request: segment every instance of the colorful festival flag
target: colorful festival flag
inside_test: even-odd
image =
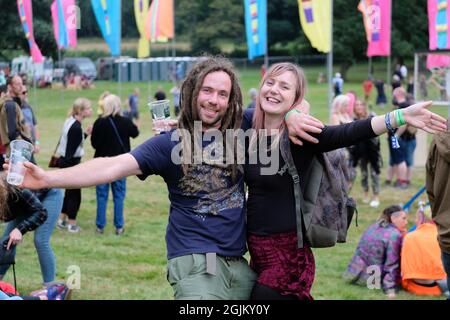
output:
[[[31,0],[17,0],[17,3],[20,20],[25,34],[25,36],[28,41],[29,46],[30,50],[30,54],[34,63],[39,63],[43,62],[43,57],[41,52],[35,41],[34,37],[33,28],[33,20],[32,5]]]
[[[331,10],[331,0],[298,0],[299,12],[300,20],[303,31],[310,41],[312,46],[321,52],[328,53],[331,49],[331,25],[332,21]]]
[[[244,0],[245,16],[246,33],[248,50],[248,58],[251,60],[258,56],[263,56],[266,54],[267,42],[267,0]]]
[[[120,56],[121,52],[121,0],[91,0],[91,4],[99,26],[101,30],[103,36],[109,47],[112,56]]]
[[[150,45],[148,40],[146,37],[145,27],[147,14],[149,9],[149,0],[134,0],[134,8],[136,23],[140,36],[138,48],[138,58],[145,58],[150,56]]]
[[[450,49],[450,34],[449,30],[450,14],[450,6],[449,1],[445,0],[428,0],[428,9],[429,31],[429,50],[444,49]]]
[[[362,13],[368,44],[367,55],[368,57],[377,56],[390,56],[391,48],[391,0],[361,0],[358,6],[358,10]]]
[[[174,19],[173,0],[153,0],[147,15],[145,27],[146,36],[152,43],[157,42],[166,42],[170,39],[174,39]]]
[[[446,68],[450,66],[450,57],[449,55],[439,54],[428,54],[427,56],[426,65],[427,69],[432,70],[430,69],[439,68]]]
[[[69,47],[76,48],[77,44],[77,12],[75,2],[75,0],[54,0],[51,6],[52,19],[53,21],[54,35],[59,49],[65,49]]]

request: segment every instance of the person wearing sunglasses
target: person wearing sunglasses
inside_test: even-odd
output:
[[[35,154],[39,153],[40,149],[40,142],[39,140],[40,136],[40,132],[38,128],[38,124],[32,108],[28,100],[28,93],[27,86],[23,85],[21,94],[19,96],[21,102],[20,106],[24,117],[25,125],[27,126],[28,130],[31,134],[32,142],[34,146],[34,152]]]

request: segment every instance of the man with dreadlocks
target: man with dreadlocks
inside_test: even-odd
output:
[[[174,291],[175,299],[249,299],[256,277],[243,256],[246,251],[246,228],[244,187],[242,170],[236,160],[229,164],[198,161],[196,152],[191,152],[192,143],[198,143],[195,138],[196,133],[206,137],[206,133],[214,129],[225,137],[227,130],[236,130],[240,128],[242,117],[242,95],[234,69],[230,61],[220,57],[204,57],[190,72],[182,85],[180,102],[181,110],[178,129],[163,133],[148,140],[129,153],[109,158],[97,158],[73,167],[48,172],[30,163],[25,164],[28,170],[22,187],[31,188],[55,187],[74,188],[86,187],[111,182],[127,176],[136,175],[143,181],[150,175],[159,175],[163,177],[168,187],[170,203],[170,213],[166,236],[168,259],[168,279]],[[201,138],[201,155],[215,140]],[[181,146],[181,161],[177,163],[172,154]],[[236,159],[236,149],[230,148],[232,158]]]

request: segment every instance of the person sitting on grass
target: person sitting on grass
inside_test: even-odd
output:
[[[383,289],[389,298],[394,298],[401,281],[400,272],[400,257],[403,235],[406,231],[407,221],[407,214],[399,205],[393,205],[386,208],[376,223],[370,225],[366,231],[362,235],[356,250],[343,276],[347,280],[354,284]]]
[[[439,296],[443,294],[448,297],[449,294],[446,281],[447,277],[443,267],[440,248],[437,239],[438,234],[436,225],[433,221],[430,206],[425,208],[421,207],[417,212],[416,217],[416,230],[405,235],[401,252],[401,263],[402,285],[405,290],[417,295],[428,295]]]
[[[12,222],[13,224],[7,226],[4,236],[1,239],[0,245],[4,251],[15,250],[15,246],[21,243],[24,234],[30,231],[33,231],[46,222],[48,215],[47,211],[42,204],[36,195],[27,189],[21,190],[11,185],[6,182],[6,172],[0,173],[0,222]],[[2,263],[0,270],[0,280],[2,280],[9,266]]]

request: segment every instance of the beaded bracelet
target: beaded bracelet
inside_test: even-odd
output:
[[[385,121],[386,127],[391,134],[391,143],[392,149],[399,149],[400,147],[397,137],[395,136],[395,132],[396,130],[391,126],[390,117],[390,113],[386,113],[385,117]]]

